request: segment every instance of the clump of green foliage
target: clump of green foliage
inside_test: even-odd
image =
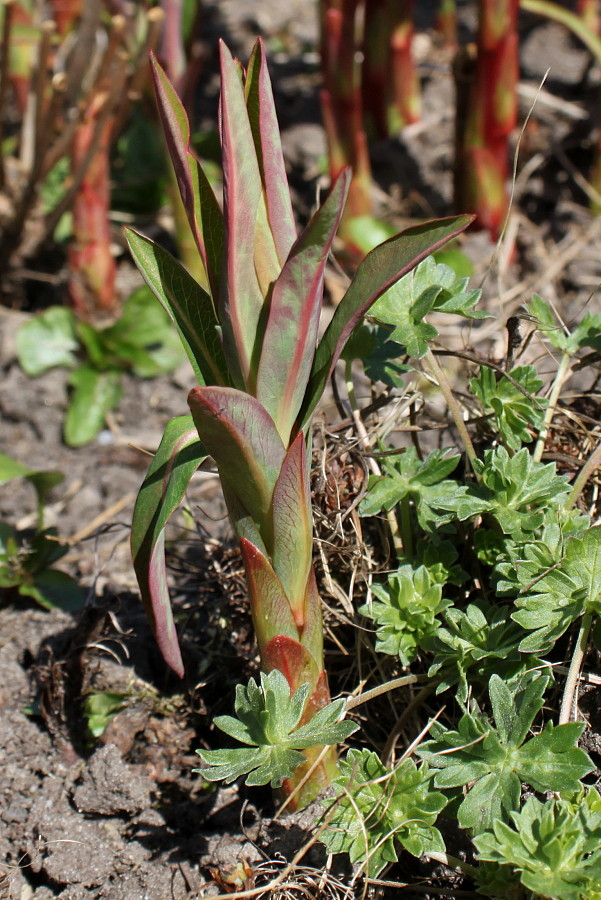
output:
[[[386,546],[396,546],[396,560],[387,560],[387,575],[374,577],[369,598],[357,609],[372,636],[373,650],[406,674],[366,692],[367,699],[419,679],[424,693],[439,696],[444,708],[396,763],[391,762],[396,731],[380,753],[353,745],[341,759],[332,799],[327,800],[319,837],[331,853],[348,853],[357,877],[382,878],[403,852],[458,868],[482,896],[587,900],[601,893],[601,805],[591,780],[595,765],[579,743],[585,723],[573,720],[574,692],[594,623],[601,612],[601,528],[575,506],[599,453],[595,451],[574,484],[536,449],[551,431],[559,394],[556,389],[586,347],[596,347],[601,335],[601,316],[590,316],[568,334],[556,322],[550,307],[538,296],[528,308],[541,339],[559,352],[560,370],[547,398],[535,367],[520,364],[507,371],[482,359],[462,398],[477,427],[468,428],[433,345],[439,331],[426,317],[435,310],[474,319],[479,296],[447,267],[427,259],[382,296],[370,309],[371,325],[346,349],[346,381],[350,384],[352,366],[365,348],[364,372],[374,358],[393,359],[386,344],[396,347],[398,370],[382,367],[380,383],[398,393],[412,369],[425,371],[447,397],[451,419],[462,446],[423,452],[418,442],[398,449],[383,441],[375,451],[382,467],[370,476],[357,510],[364,519],[379,517],[393,532]],[[473,844],[470,863],[449,857],[444,843],[450,827],[461,830]],[[562,691],[561,709],[556,719],[552,701]],[[556,670],[571,647],[568,669]],[[348,711],[365,701],[360,697],[349,700]],[[574,643],[560,643],[569,632]]]

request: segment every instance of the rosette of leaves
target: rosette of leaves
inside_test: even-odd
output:
[[[564,799],[542,802],[535,797],[528,797],[520,812],[514,811],[510,814],[511,824],[498,819],[493,822],[491,830],[476,837],[474,841],[480,860],[494,863],[500,870],[495,880],[500,888],[503,871],[511,879],[517,872],[522,885],[537,897],[553,900],[598,900],[601,896],[601,797],[594,787],[585,792],[581,790],[575,802]],[[491,874],[489,866],[482,866],[482,874],[486,877],[479,879],[483,892],[491,896],[490,885],[486,876]],[[505,893],[494,891],[493,895],[507,897]]]
[[[332,782],[338,798],[326,801],[328,808],[326,814],[327,827],[319,837],[330,853],[348,853],[351,862],[360,864],[368,877],[377,878],[387,864],[397,861],[396,842],[416,858],[431,852],[444,852],[444,841],[434,823],[447,801],[442,793],[431,788],[431,773],[426,764],[417,765],[407,758],[392,769],[387,769],[373,751],[350,749],[340,764],[341,775]]]
[[[529,590],[517,598],[516,605],[518,609],[511,617],[530,633],[521,642],[520,649],[525,652],[546,652],[572,623],[584,615],[599,615],[601,611],[601,525],[587,530],[581,538],[571,538],[567,543],[563,560],[551,564],[544,575],[534,578]]]
[[[546,512],[564,501],[568,495],[569,487],[567,477],[557,475],[555,463],[543,464],[534,460],[525,447],[511,457],[505,447],[500,446],[484,452],[484,460],[474,459],[474,469],[480,478],[480,484],[473,489],[474,493],[487,502],[487,513],[494,518],[504,533],[517,540],[531,534],[543,524]]]
[[[346,700],[339,699],[318,710],[308,722],[299,726],[311,688],[309,683],[302,684],[291,697],[289,683],[281,672],[274,670],[268,674],[260,673],[260,684],[251,678],[247,686],[238,685],[236,691],[235,710],[237,717],[225,716],[215,717],[214,724],[223,732],[246,746],[242,748],[196,751],[209,768],[196,770],[208,781],[223,781],[228,784],[245,774],[247,785],[262,785],[270,783],[273,788],[278,788],[306,761],[301,751],[314,746],[334,745],[343,741],[359,727],[354,723],[340,720]]]
[[[468,682],[487,683],[493,673],[499,674],[506,680],[512,679],[532,665],[532,659],[519,651],[520,642],[524,636],[524,630],[511,619],[508,606],[492,605],[483,601],[468,605],[465,611],[452,606],[442,614],[443,623],[435,632],[429,649],[434,652],[434,658],[427,675],[439,679],[437,694],[456,686],[456,695],[459,702],[465,704],[468,698]]]
[[[487,318],[489,313],[474,309],[481,296],[481,290],[467,290],[469,278],[458,278],[453,270],[443,263],[436,263],[433,257],[427,257],[411,272],[386,291],[371,308],[370,315],[379,322],[393,326],[390,338],[405,347],[409,356],[418,359],[426,355],[429,342],[438,336],[438,330],[424,318],[433,311],[459,315],[471,319]]]
[[[461,456],[454,454],[450,455],[442,450],[434,450],[424,460],[420,460],[414,446],[401,451],[396,459],[386,458],[382,461],[383,475],[370,475],[367,491],[359,506],[359,515],[364,516],[373,516],[384,510],[389,511],[399,503],[411,504],[415,511],[419,525],[426,532],[432,532],[455,519],[464,520],[488,509],[488,502],[474,495],[471,488],[448,478],[458,465]]]
[[[479,402],[484,414],[493,418],[499,435],[504,445],[511,450],[518,451],[523,444],[533,440],[531,429],[539,430],[543,422],[546,401],[535,396],[542,386],[542,382],[533,366],[522,366],[512,369],[508,374],[498,377],[494,370],[486,366],[481,366],[478,376],[470,380],[470,389]]]
[[[416,656],[418,648],[434,635],[441,623],[436,617],[452,602],[442,596],[442,585],[430,576],[428,569],[423,565],[414,569],[410,564],[404,564],[388,577],[387,583],[372,585],[371,590],[379,601],[366,603],[359,609],[360,613],[376,622],[378,626],[376,633],[376,651],[399,657],[403,666],[409,666]]]
[[[587,754],[575,746],[584,727],[583,723],[572,723],[556,726],[549,720],[541,732],[528,740],[528,734],[536,716],[543,705],[543,695],[549,679],[543,675],[525,676],[517,683],[508,685],[496,674],[489,679],[489,692],[493,723],[481,713],[475,702],[459,721],[457,730],[447,729],[435,722],[431,729],[433,739],[421,745],[415,752],[437,770],[434,779],[435,787],[453,792],[465,786],[470,786],[458,807],[457,819],[460,826],[478,834],[491,828],[495,819],[507,820],[510,813],[519,809],[522,782],[539,791],[577,791],[580,787],[580,779],[593,770],[594,766]]]

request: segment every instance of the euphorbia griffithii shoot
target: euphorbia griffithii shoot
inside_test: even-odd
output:
[[[423,224],[396,236],[367,255],[322,338],[318,338],[325,269],[348,190],[351,171],[344,170],[303,232],[297,236],[263,45],[258,41],[245,71],[222,43],[220,121],[224,190],[223,213],[189,144],[190,128],[179,98],[155,60],[153,73],[160,114],[183,201],[205,274],[201,285],[168,252],[136,232],[127,230],[131,250],[142,275],[176,323],[199,383],[188,396],[191,415],[171,420],[141,489],[134,513],[132,542],[135,570],[159,646],[168,664],[181,676],[183,665],[170,606],[163,549],[165,527],[195,469],[210,454],[217,465],[231,522],[239,539],[247,577],[250,604],[263,670],[283,672],[293,694],[302,684],[310,684],[301,724],[330,702],[324,665],[321,605],[313,567],[308,444],[312,414],[349,335],[373,302],[420,260],[464,229],[471,220],[465,216]],[[337,765],[334,749],[327,752],[296,798],[297,805],[305,803],[330,781]],[[308,761],[316,758],[321,747],[304,750]],[[283,784],[290,792],[303,772]]]

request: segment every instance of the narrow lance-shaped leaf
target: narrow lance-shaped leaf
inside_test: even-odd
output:
[[[267,550],[271,551],[272,535],[270,511],[273,491],[285,454],[285,448],[269,415],[254,397],[232,388],[197,387],[191,390],[188,401],[196,427],[207,449],[215,459],[221,478],[236,495],[258,525]]]
[[[273,566],[284,588],[298,627],[303,628],[305,624],[305,597],[312,556],[312,525],[308,466],[304,435],[300,433],[288,451],[282,465],[273,493],[272,514],[274,540],[273,555]]]
[[[221,344],[216,316],[210,297],[181,264],[166,250],[130,228],[126,228],[125,233],[133,258],[147,284],[176,325],[186,352],[200,384],[229,384],[228,370]]]
[[[151,53],[151,70],[155,88],[158,110],[185,211],[207,275],[209,290],[215,302],[218,298],[221,268],[223,217],[213,191],[202,169],[190,151],[190,128],[185,110],[175,90],[155,57]]]
[[[253,621],[260,649],[275,637],[281,634],[298,641],[299,632],[282,584],[265,555],[249,541],[243,538],[240,543],[246,573]]]
[[[268,215],[280,264],[283,265],[297,237],[294,217],[288,184],[273,96],[265,58],[265,52],[262,40],[258,39],[248,64],[245,86],[246,100],[250,124],[253,133],[265,194]]]
[[[341,216],[351,177],[350,169],[346,169],[341,174],[325,202],[316,213],[292,250],[273,288],[268,319],[264,337],[257,378],[256,395],[273,417],[284,442],[288,443],[290,434],[302,403],[313,362],[323,296],[323,282],[326,263]]]
[[[247,389],[252,390],[254,381],[252,365],[263,302],[255,267],[255,241],[258,211],[262,196],[262,184],[239,71],[227,47],[221,41],[220,50],[222,84],[221,89],[220,119],[224,190],[224,213],[225,223],[224,268],[221,288],[219,317],[223,327],[226,354],[231,368],[238,369],[238,375]]]
[[[462,215],[425,223],[405,230],[377,247],[368,254],[359,267],[351,284],[337,308],[316,352],[310,380],[301,415],[300,426],[306,427],[348,338],[357,323],[379,296],[422,260],[466,229],[473,220],[473,216]]]
[[[133,516],[131,541],[134,566],[143,602],[152,625],[158,645],[167,664],[182,678],[184,669],[173,619],[167,583],[164,553],[165,527],[170,517],[180,504],[189,480],[207,455],[200,441],[191,416],[175,417],[168,423],[161,442],[138,495]]]

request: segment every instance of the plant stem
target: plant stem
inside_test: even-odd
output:
[[[373,699],[395,689],[419,682],[424,677],[412,674],[410,675],[402,676],[375,687],[369,690],[349,699],[346,705],[346,710],[348,711]]]
[[[601,38],[589,27],[584,19],[573,12],[547,0],[520,0],[521,9],[537,14],[558,22],[571,30],[586,46],[599,62],[601,62]]]
[[[592,453],[575,480],[570,493],[565,504],[565,509],[569,510],[574,507],[578,499],[590,477],[598,466],[601,465],[601,440],[595,449]]]
[[[593,616],[592,612],[588,612],[582,618],[576,644],[567,674],[559,717],[559,724],[566,724],[571,720],[575,694],[582,666],[585,658],[588,640],[591,628]]]
[[[435,355],[429,347],[425,358],[428,362],[433,375],[440,388],[447,403],[450,412],[463,443],[467,458],[478,479],[479,477],[474,469],[474,463],[477,459],[476,453],[460,410],[447,378]]]
[[[442,864],[449,868],[455,869],[459,871],[463,874],[473,878],[477,876],[478,872],[477,868],[447,853],[433,851],[425,854],[429,859]]]
[[[352,373],[352,361],[347,361],[345,365],[345,381],[353,422],[359,438],[359,446],[363,449],[368,451],[372,449],[368,434],[361,417],[360,411],[358,406]],[[402,555],[404,547],[404,534],[400,534],[398,523],[394,511],[389,509],[386,515],[391,534],[393,545],[397,555]],[[380,476],[382,472],[376,460],[372,457],[367,457],[366,463],[369,470],[373,475]]]
[[[568,353],[564,353],[561,360],[553,385],[548,404],[533,455],[535,461],[540,462],[543,454],[546,441],[555,412],[561,391],[570,371],[571,357]]]

